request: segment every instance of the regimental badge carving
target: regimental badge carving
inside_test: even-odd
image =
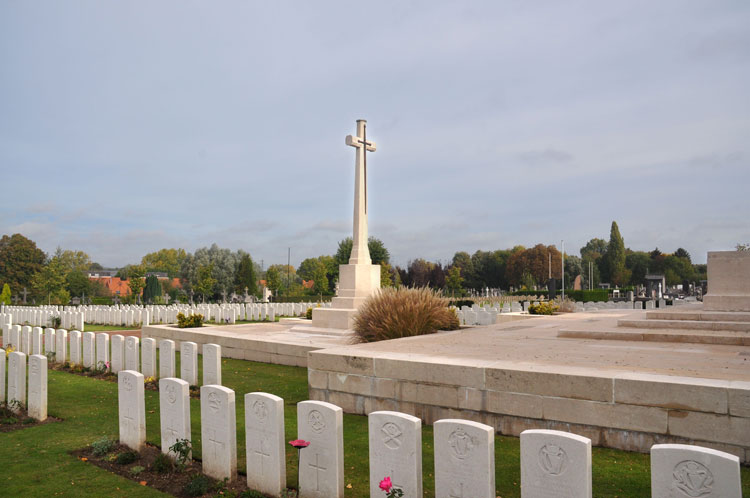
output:
[[[210,409],[214,412],[218,412],[220,408],[221,402],[215,392],[211,392],[208,396],[208,404]]]
[[[326,425],[323,415],[317,410],[312,410],[308,416],[308,423],[312,430],[317,433],[321,433],[325,429]]]
[[[455,456],[460,459],[465,459],[472,451],[475,444],[474,440],[467,432],[460,428],[458,428],[451,433],[448,440],[450,448]]]
[[[268,415],[268,409],[265,402],[266,401],[258,400],[253,403],[253,412],[257,418],[261,421],[265,421]]]
[[[123,380],[123,384],[126,391],[130,391],[129,392],[133,390],[133,386],[132,379],[128,376],[124,376]]]
[[[174,404],[176,402],[177,396],[176,398],[175,386],[172,384],[168,384],[166,387],[166,394],[167,400],[170,404]]]
[[[712,491],[714,480],[713,475],[707,467],[698,462],[691,460],[687,460],[681,462],[676,465],[673,472],[674,486],[688,497],[696,498],[709,495]]]
[[[397,449],[402,445],[401,436],[404,434],[400,427],[396,424],[392,422],[386,422],[381,429],[383,436],[383,443],[387,448],[392,449]]]
[[[547,475],[558,476],[564,473],[568,465],[568,458],[566,452],[559,446],[551,444],[546,444],[540,448],[538,456],[538,462],[541,468]]]

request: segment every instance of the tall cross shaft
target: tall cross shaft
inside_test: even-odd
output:
[[[376,151],[375,143],[366,139],[366,120],[357,120],[357,136],[347,135],[346,144],[356,148],[355,161],[355,183],[353,229],[353,245],[349,264],[372,264],[368,247],[367,193],[366,153]]]

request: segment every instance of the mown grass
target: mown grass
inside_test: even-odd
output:
[[[49,414],[65,420],[59,423],[38,426],[0,435],[0,495],[5,496],[140,497],[159,496],[163,494],[78,460],[67,452],[83,447],[104,436],[117,438],[117,383],[56,371],[49,371]],[[245,469],[244,418],[244,394],[255,391],[271,392],[285,399],[285,428],[287,441],[296,438],[296,403],[307,398],[307,371],[303,368],[264,364],[225,358],[222,362],[223,384],[236,391],[238,468]],[[599,448],[593,448],[593,495],[599,497],[641,497],[650,495],[649,455]],[[346,497],[369,497],[367,417],[344,415],[345,482],[352,487],[346,489]],[[505,498],[520,497],[520,454],[519,439],[512,437],[497,436],[495,442],[497,495]],[[431,426],[423,426],[423,460],[425,496],[434,496],[433,432]],[[147,438],[150,443],[160,445],[159,427],[158,392],[146,391]],[[195,457],[201,457],[199,400],[191,400],[192,437]],[[288,447],[287,454],[287,484],[292,488],[296,482],[296,451]],[[750,497],[750,469],[742,467],[743,494]]]

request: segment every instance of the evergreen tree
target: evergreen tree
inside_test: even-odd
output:
[[[147,303],[151,303],[162,295],[162,288],[160,283],[158,279],[155,275],[150,275],[146,278],[145,287],[143,293],[143,301]]]
[[[10,305],[11,303],[11,293],[10,286],[6,283],[5,282],[2,289],[2,293],[0,293],[0,304]]]
[[[611,283],[620,286],[626,284],[630,278],[625,264],[626,258],[624,241],[619,231],[617,223],[613,221],[611,227],[610,238],[605,257],[607,272]]]
[[[239,295],[244,295],[246,288],[248,295],[257,295],[257,288],[256,275],[253,262],[249,254],[243,254],[239,262],[235,278],[235,293]]]

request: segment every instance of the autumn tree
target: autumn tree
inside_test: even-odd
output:
[[[452,296],[459,295],[459,296],[463,294],[463,279],[461,275],[461,271],[460,267],[454,265],[450,267],[447,277],[446,276],[445,290],[449,292]]]
[[[145,273],[145,269],[140,265],[131,265],[128,274],[128,285],[131,291],[132,299],[137,303],[141,296],[141,292],[145,286],[145,281],[144,277]]]

